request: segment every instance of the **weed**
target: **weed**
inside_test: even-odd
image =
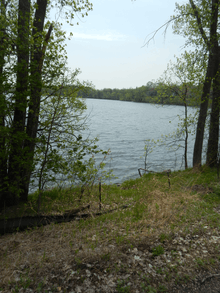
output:
[[[95,248],[95,244],[93,242],[90,246],[93,251]]]
[[[27,289],[29,287],[31,283],[31,279],[27,278],[28,279],[22,279],[24,278],[20,277],[20,283],[23,289]]]
[[[126,284],[124,280],[122,280],[118,279],[116,288],[117,292],[124,293],[129,293],[130,291],[130,286],[126,286]]]
[[[119,272],[119,269],[117,264],[115,264],[115,272]]]
[[[157,245],[154,249],[153,247],[152,253],[154,257],[157,256],[164,254],[164,249],[160,244],[158,247]]]
[[[136,180],[131,179],[129,180],[128,180],[124,182],[123,183],[121,186],[121,188],[126,189],[134,188],[136,183],[137,183]]]
[[[12,293],[18,293],[19,291],[19,287],[16,285],[14,290],[12,290]]]
[[[145,283],[141,283],[141,287],[144,292],[146,292],[147,288],[147,285]]]
[[[144,214],[146,210],[146,206],[139,203],[136,203],[134,209],[133,208],[132,218],[133,222],[136,222],[142,219],[143,218],[143,214]]]
[[[150,282],[150,281],[148,277],[144,276],[142,276],[142,278],[148,285]]]
[[[171,253],[172,257],[176,257],[177,256],[177,252],[175,250],[171,250]]]
[[[168,290],[164,285],[160,284],[159,284],[158,288],[158,292],[161,292],[159,293],[164,292],[168,292]]]
[[[125,238],[124,236],[117,236],[116,239],[116,243],[119,244],[124,242]]]
[[[40,282],[38,285],[37,289],[35,290],[40,293],[41,291],[42,293],[43,283],[44,282]]]
[[[166,281],[170,281],[171,279],[171,275],[167,270],[165,273],[165,276],[166,274],[165,279]]]
[[[216,174],[211,170],[207,169],[202,173],[195,172],[189,169],[182,172],[173,172],[172,187],[169,191],[169,197],[164,191],[165,182],[167,186],[167,179],[164,175],[156,174],[145,174],[142,179],[128,181],[123,183],[120,188],[113,186],[103,186],[102,193],[102,197],[103,211],[107,212],[101,216],[87,218],[86,220],[74,221],[72,230],[66,229],[66,224],[61,225],[57,224],[50,225],[47,229],[52,231],[54,237],[58,238],[59,233],[55,233],[62,228],[62,237],[66,236],[65,240],[69,247],[74,249],[75,245],[74,238],[82,239],[82,245],[89,249],[90,247],[94,250],[100,240],[107,243],[113,242],[114,247],[116,241],[121,247],[123,243],[127,243],[126,250],[130,247],[131,251],[135,246],[130,243],[134,243],[133,236],[139,240],[139,236],[151,233],[155,236],[159,233],[159,239],[160,243],[153,245],[152,254],[155,258],[165,253],[165,251],[163,243],[167,241],[171,242],[173,235],[162,229],[161,224],[169,224],[172,233],[176,233],[176,228],[181,229],[184,234],[192,234],[192,228],[194,234],[201,235],[206,231],[202,225],[206,225],[210,228],[219,226],[220,216],[215,212],[213,212],[213,208],[220,204],[220,184],[216,182]],[[91,201],[91,209],[95,213],[99,203],[98,198],[95,193],[97,188],[94,184],[93,193],[88,196],[84,193],[80,205],[78,199],[81,191],[73,186],[71,190],[61,190],[55,189],[47,190],[42,196],[42,213],[49,215],[56,213],[61,213],[71,207],[76,208]],[[20,215],[29,216],[35,213],[35,201],[38,195],[36,193],[35,197],[30,195],[28,204],[22,206],[16,207],[17,211],[9,209],[6,215],[0,215],[1,218],[9,219],[16,214],[16,218]],[[194,195],[187,189],[183,192],[182,188],[194,185],[203,185],[211,186],[212,182],[217,186],[214,194],[199,196],[196,192]],[[216,247],[216,252],[213,258],[206,260],[199,258],[194,262],[198,266],[206,267],[217,264],[214,262],[220,260],[220,247]],[[168,282],[173,276],[181,271],[183,264],[181,266],[163,269],[159,268],[156,270],[157,274],[164,274]],[[14,293],[18,293],[23,285],[24,289],[32,285],[31,281],[28,277],[23,275],[21,280],[13,285]],[[14,264],[8,258],[11,248],[9,247],[3,251],[1,261],[12,269]],[[145,277],[141,277],[142,288],[144,292],[155,292],[155,288],[151,287],[149,279]],[[117,292],[130,292],[131,290],[127,281],[118,280],[117,285]],[[82,265],[79,256],[79,248],[74,253],[76,264],[77,277],[80,278]],[[120,265],[114,268],[114,264],[106,262],[106,271],[114,271],[127,270]],[[18,262],[23,262],[23,254],[19,254],[21,250],[13,248]],[[105,261],[111,261],[110,253],[103,252],[101,258]],[[40,255],[42,262],[47,260],[49,250],[45,248],[45,252]],[[176,280],[187,282],[190,276],[177,276]],[[39,293],[44,290],[43,283],[35,284]],[[157,292],[167,292],[167,289],[161,285],[157,288]],[[31,230],[34,232],[28,235],[33,242],[36,237],[35,230]],[[177,251],[172,250],[171,253],[172,258],[178,258]],[[191,225],[196,222],[199,222],[202,219],[201,227]],[[122,204],[130,207],[126,209],[119,208]],[[90,241],[92,235],[97,235],[97,239]],[[42,232],[45,228],[35,228]],[[171,217],[168,215],[172,215],[172,222],[167,220]],[[110,214],[108,210],[115,210]],[[182,221],[186,221],[184,225]],[[55,262],[51,265],[55,266]],[[164,214],[162,217],[162,210]]]
[[[100,257],[104,260],[109,261],[110,259],[110,253],[105,253],[107,254],[104,254]]]
[[[190,280],[190,276],[186,274],[186,276],[185,274],[182,278],[185,283],[186,283]]]
[[[162,274],[163,272],[164,271],[160,268],[156,269],[156,271],[157,274]]]
[[[210,260],[209,258],[209,262],[212,266],[213,265],[216,263],[216,260],[211,258]]]
[[[75,257],[75,261],[77,265],[80,265],[82,262],[80,258]]]
[[[176,275],[175,284],[177,284],[181,282],[181,278],[178,274]]]
[[[161,243],[165,242],[165,240],[169,240],[170,238],[170,236],[164,233],[162,233],[161,235],[160,233],[159,240]]]
[[[195,261],[196,262],[198,267],[200,266],[204,266],[205,265],[205,261],[200,258],[196,258]]]
[[[177,272],[177,265],[176,265],[172,267],[169,269],[174,272]]]
[[[157,293],[157,290],[153,287],[149,285],[148,285],[145,290],[147,290],[144,292],[153,293]]]

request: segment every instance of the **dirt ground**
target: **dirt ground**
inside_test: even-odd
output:
[[[75,238],[73,245],[67,249],[65,241],[59,241],[59,250],[55,251],[52,242],[46,250],[49,227],[41,231],[36,231],[34,237],[30,237],[23,232],[12,235],[1,236],[1,257],[3,265],[0,272],[1,278],[1,292],[56,292],[87,293],[133,292],[220,292],[220,232],[216,229],[212,229],[197,222],[194,226],[192,231],[197,227],[197,234],[191,232],[187,234],[180,231],[169,234],[169,238],[162,241],[156,236],[147,236],[140,239],[133,239],[127,244],[116,244],[113,240],[109,243],[99,243],[92,249]],[[20,254],[20,260],[16,259],[13,265],[7,265],[5,261],[11,260]],[[7,258],[4,262],[4,254],[7,249]],[[90,242],[95,241],[95,236]],[[28,250],[28,245],[33,248]],[[57,234],[53,232],[54,238]],[[38,259],[34,258],[38,255]]]

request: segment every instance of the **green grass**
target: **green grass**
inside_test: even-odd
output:
[[[164,198],[172,197],[169,208],[175,210],[176,217],[182,223],[189,219],[190,214],[192,214],[192,210],[196,211],[195,217],[200,218],[206,216],[213,225],[219,225],[219,219],[210,212],[214,205],[220,204],[220,183],[217,177],[216,171],[203,166],[202,171],[195,171],[191,169],[171,173],[171,188],[168,187],[167,177],[165,173],[151,174],[146,174],[141,178],[126,181],[119,187],[115,185],[102,185],[102,210],[105,211],[115,208],[119,210],[111,214],[107,214],[95,219],[89,220],[83,225],[95,224],[108,221],[123,222],[129,217],[129,224],[134,224],[152,217],[158,220],[166,204]],[[85,190],[82,196],[80,187],[74,187],[65,189],[55,188],[44,191],[42,195],[40,214],[61,214],[68,210],[90,203],[94,212],[98,211],[99,197],[98,186],[94,186]],[[4,211],[0,214],[0,218],[20,217],[30,215],[36,215],[38,212],[38,206],[37,202],[38,196],[38,192],[29,195],[28,202],[15,207],[9,208]],[[205,188],[211,187],[213,190],[213,194],[201,195],[201,201],[197,202],[193,200],[193,196],[197,193],[188,189],[195,185],[201,185]],[[129,205],[129,208],[123,210],[119,207],[125,204]],[[165,240],[166,236],[161,236],[161,243]],[[182,206],[186,207],[185,213],[182,213]],[[186,198],[183,194],[184,192],[188,194]],[[188,206],[189,201],[194,203]]]
[[[130,286],[126,285],[126,284],[125,280],[122,280],[118,279],[117,282],[116,291],[118,292],[125,293],[129,293],[130,291]]]
[[[99,189],[96,185],[85,189],[83,196],[79,187],[75,187],[63,189],[55,188],[44,191],[42,195],[41,213],[44,215],[61,214],[69,210],[85,205],[90,204],[89,214],[89,218],[71,222],[71,227],[64,223],[57,225],[58,234],[52,234],[57,240],[68,244],[69,250],[74,248],[74,239],[79,237],[81,243],[95,253],[97,247],[102,243],[112,243],[118,247],[127,246],[131,250],[135,248],[138,241],[143,236],[156,237],[158,244],[152,244],[150,250],[154,259],[164,254],[167,243],[172,243],[174,232],[182,230],[182,235],[190,234],[195,235],[203,235],[207,225],[213,229],[219,229],[220,223],[220,215],[213,209],[220,205],[220,183],[215,170],[204,167],[200,171],[191,169],[183,171],[172,172],[170,176],[170,189],[166,173],[148,174],[135,180],[124,181],[121,186],[111,185],[102,185],[101,196],[101,216],[94,215],[99,212]],[[29,215],[36,215],[38,211],[37,206],[38,192],[29,195],[28,203],[5,209],[0,215],[1,219],[15,217],[21,217]],[[156,273],[164,277],[167,283],[176,275],[176,283],[188,281],[188,276],[178,274],[180,266],[178,263],[176,267],[155,268]],[[194,264],[197,268],[215,266],[220,257],[216,252],[216,258],[210,256],[210,259],[196,258]],[[168,292],[163,283],[156,289],[149,280],[142,279],[142,292]],[[21,287],[28,288],[33,281],[28,276],[22,276],[13,292],[18,292]],[[120,292],[130,292],[129,280],[118,280],[116,290]],[[108,252],[103,252],[100,257],[105,262],[111,263],[112,254]],[[72,252],[75,258],[75,262],[80,265],[82,261],[79,255],[79,248]],[[10,267],[8,256],[11,253],[5,250],[1,260]],[[173,247],[170,253],[173,260],[178,261],[178,253]],[[192,186],[201,186],[210,193],[191,190]],[[48,261],[46,252],[41,259],[42,266]],[[43,234],[44,227],[36,228],[36,234]],[[39,282],[35,290],[41,291],[43,283]],[[33,242],[38,238],[33,231]],[[53,230],[54,224],[47,228]],[[198,225],[191,227],[197,221]],[[218,246],[215,251],[220,251]],[[27,234],[32,233],[28,229]],[[114,268],[120,270],[120,267]]]
[[[157,246],[154,248],[153,249],[152,254],[154,257],[157,256],[164,254],[164,248],[160,245],[158,246]]]

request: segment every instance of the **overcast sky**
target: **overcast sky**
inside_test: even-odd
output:
[[[67,42],[67,50],[70,68],[80,68],[82,72],[79,77],[80,80],[92,81],[96,89],[111,88],[134,88],[144,85],[149,81],[157,80],[161,76],[165,69],[169,60],[174,59],[174,55],[180,55],[183,51],[184,39],[179,36],[172,34],[172,26],[169,27],[165,39],[163,34],[164,30],[159,31],[154,40],[148,46],[142,47],[149,38],[149,35],[170,19],[170,16],[174,14],[176,0],[90,0],[93,4],[93,11],[90,11],[88,16],[79,20],[79,26],[69,27],[65,26],[64,29],[73,33],[72,39]],[[187,1],[177,1],[183,3]]]

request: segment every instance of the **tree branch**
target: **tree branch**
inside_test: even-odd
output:
[[[43,64],[45,54],[47,45],[49,41],[50,37],[53,27],[53,26],[51,23],[47,33],[45,37],[45,41],[44,42],[41,53],[41,59],[39,64],[39,68],[40,72],[41,72]]]
[[[204,30],[202,25],[201,20],[198,9],[193,1],[194,0],[189,0],[191,5],[194,12],[194,14],[197,20],[198,27],[200,31],[202,37],[207,46],[210,47],[210,42],[209,42]]]
[[[142,48],[146,46],[147,45],[149,45],[150,41],[154,39],[155,36],[158,32],[160,30],[164,27],[165,27],[164,34],[165,36],[166,34],[166,32],[168,27],[171,22],[183,16],[190,15],[188,14],[182,14],[184,15],[179,15],[175,17],[174,17],[158,28],[158,29],[151,33],[147,36],[146,37],[144,42],[144,46],[143,44]],[[145,42],[149,35],[151,35],[153,32],[153,36],[146,42]]]

